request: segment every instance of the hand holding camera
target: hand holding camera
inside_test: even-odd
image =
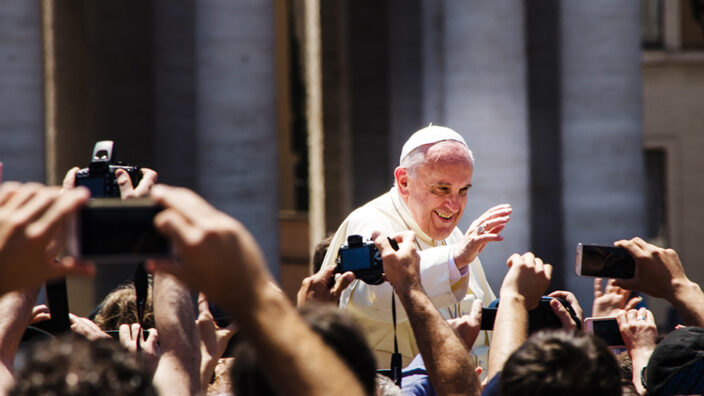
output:
[[[522,299],[526,309],[531,310],[537,307],[541,297],[547,288],[550,282],[553,268],[550,264],[545,264],[541,259],[536,257],[530,252],[523,255],[514,254],[508,259],[507,263],[509,270],[504,279],[500,291],[501,300],[508,298],[517,298]]]
[[[406,292],[412,289],[422,289],[420,273],[420,256],[415,247],[415,240],[416,236],[413,231],[405,231],[392,238],[375,233],[371,236],[375,237],[375,244],[380,251],[383,264],[384,277],[398,294]]]
[[[89,167],[81,169],[74,167],[67,172],[63,181],[64,190],[79,186],[85,186],[90,190],[92,198],[115,198],[119,197],[123,199],[143,197],[147,196],[157,179],[157,173],[151,169],[130,165],[116,160],[115,151],[115,145],[113,141],[100,141],[95,144]]]

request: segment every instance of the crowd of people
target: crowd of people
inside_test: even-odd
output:
[[[479,255],[488,244],[503,241],[501,233],[509,223],[512,209],[507,203],[488,209],[463,232],[456,227],[466,206],[475,160],[464,139],[451,129],[431,125],[413,134],[403,147],[391,190],[353,212],[313,256],[319,270],[303,281],[294,306],[277,286],[253,237],[239,221],[221,212],[189,189],[156,184],[156,172],[144,168],[141,180],[135,187],[124,170],[115,172],[122,199],[148,196],[165,208],[154,219],[155,228],[174,246],[174,257],[147,260],[149,282],[143,310],[132,284],[123,285],[107,296],[90,318],[70,314],[71,332],[27,343],[27,330],[52,319],[48,307],[35,304],[42,283],[69,275],[93,276],[95,264],[63,254],[70,221],[90,198],[88,189],[74,186],[77,168],[68,172],[63,188],[8,182],[0,185],[0,388],[7,395],[268,395],[609,395],[632,394],[667,395],[704,394],[704,292],[688,278],[676,252],[649,244],[639,237],[614,242],[635,258],[635,277],[628,279],[595,279],[592,317],[615,317],[625,346],[622,351],[611,349],[599,338],[583,330],[584,311],[570,291],[555,291],[549,294],[549,308],[562,328],[530,333],[530,312],[544,300],[554,268],[530,252],[508,256],[492,331],[482,328],[482,312],[496,297],[485,278]],[[383,262],[383,283],[370,285],[349,272],[340,273],[336,261],[339,250],[353,233],[371,239]],[[659,335],[652,312],[641,306],[632,291],[668,301],[684,321],[666,335]],[[230,323],[220,323],[213,311],[213,303],[227,313]]]

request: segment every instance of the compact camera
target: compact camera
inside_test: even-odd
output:
[[[115,154],[114,141],[98,141],[94,147],[91,161],[88,168],[80,169],[77,174],[75,182],[76,186],[86,186],[90,191],[92,198],[113,197],[120,197],[120,190],[116,179],[115,172],[119,169],[125,170],[131,178],[133,187],[138,184],[142,177],[140,167],[129,165],[121,162],[115,161]]]
[[[378,285],[384,282],[383,273],[383,264],[381,255],[373,242],[369,241],[365,241],[361,235],[354,234],[348,236],[347,244],[340,247],[337,260],[336,259],[337,267],[336,272],[343,273],[349,271],[353,272],[356,278],[368,284],[374,285]]]

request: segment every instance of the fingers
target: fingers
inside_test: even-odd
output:
[[[355,276],[353,272],[348,271],[339,276],[336,281],[335,284],[331,290],[332,295],[339,298],[340,294],[355,280]]]
[[[138,185],[134,189],[134,194],[138,197],[143,197],[149,195],[151,188],[156,184],[158,176],[157,172],[151,169],[145,168],[141,168],[142,177]]]
[[[119,341],[120,339],[122,345],[128,347],[134,347],[132,333],[130,325],[126,324],[121,324],[119,328]]]
[[[74,257],[63,257],[56,260],[50,258],[49,261],[45,275],[46,279],[51,280],[68,275],[75,275],[85,277],[92,277],[95,273],[95,266],[92,262],[76,260]]]
[[[155,216],[154,222],[157,229],[168,237],[174,244],[178,250],[182,250],[184,246],[194,243],[197,239],[199,235],[198,229],[182,213],[172,209],[168,209],[161,212]]]
[[[119,187],[120,193],[121,198],[124,199],[137,197],[133,187],[131,179],[127,171],[123,169],[117,169],[115,173],[116,180]]]
[[[604,294],[603,291],[603,279],[599,277],[595,277],[597,278],[594,278],[594,298],[596,298],[600,297]]]
[[[51,238],[65,222],[73,214],[89,199],[89,191],[83,187],[69,190],[59,196],[54,202],[35,223],[30,226],[27,230],[28,236],[33,237],[38,237]]]
[[[638,304],[642,301],[642,297],[638,296],[631,298],[626,304],[624,308],[626,310],[628,310],[635,309]]]
[[[77,172],[79,171],[79,167],[74,167],[70,169],[69,169],[64,178],[62,184],[62,189],[65,190],[71,189],[75,187],[75,183]]]
[[[199,292],[198,301],[198,307],[199,317],[204,316],[212,320],[213,318],[210,309],[208,300],[206,296],[203,292]]]
[[[470,311],[470,325],[474,327],[478,327],[481,325],[482,307],[482,303],[480,299],[475,299],[472,304]]]
[[[577,328],[576,322],[572,318],[569,313],[569,312],[557,299],[553,298],[550,302],[550,306],[552,310],[559,319],[564,329],[572,330]]]
[[[52,319],[50,314],[49,309],[46,305],[42,304],[36,306],[32,308],[32,318],[30,324],[35,325],[33,324]]]
[[[145,339],[145,344],[148,344],[155,345],[158,343],[159,335],[158,330],[155,328],[152,328],[148,329],[149,334],[146,340]]]
[[[165,207],[174,209],[191,223],[198,224],[203,221],[207,222],[209,215],[218,211],[194,192],[188,189],[184,188],[167,186],[162,184],[156,184],[151,191],[151,196],[159,203]]]

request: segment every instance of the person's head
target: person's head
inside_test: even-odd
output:
[[[704,394],[704,329],[696,327],[685,327],[673,331],[660,342],[653,352],[644,371],[644,381],[648,395],[671,395],[694,394]]]
[[[504,365],[499,382],[502,395],[560,395],[565,394],[581,396],[594,395],[606,396],[621,395],[621,383],[618,363],[604,342],[589,334],[573,331],[558,330],[540,332],[533,335],[518,349],[511,355]]]
[[[333,233],[330,233],[317,244],[314,250],[312,261],[313,273],[317,273],[320,269],[322,265],[323,261],[331,242],[334,235]]]
[[[104,331],[111,330],[119,330],[120,324],[129,324],[138,323],[138,317],[135,288],[133,282],[119,286],[108,294],[102,301],[94,318],[94,322]],[[147,298],[145,304],[142,325],[146,329],[155,327],[152,305],[152,288],[150,284],[148,288]]]
[[[375,392],[376,362],[361,330],[353,318],[334,306],[310,302],[299,308],[299,312],[303,318],[315,332],[321,336],[326,345],[331,347],[356,376],[367,394],[372,396]],[[231,373],[236,395],[240,396],[253,395],[274,395],[273,384],[274,378],[268,378],[259,364],[256,354],[252,348],[245,342],[239,346],[235,354],[235,361]]]
[[[79,336],[66,336],[58,339],[34,344],[29,352],[24,367],[16,374],[16,382],[7,395],[13,396],[36,395],[51,395],[82,396],[103,395],[110,396],[125,395],[156,396],[157,392],[151,381],[151,377],[132,354],[122,349],[118,343],[110,339],[91,341]]]
[[[458,223],[463,213],[467,200],[467,193],[471,185],[474,163],[472,154],[461,135],[448,128],[436,126],[429,126],[418,131],[411,136],[404,146],[399,164],[394,173],[397,190],[421,229],[432,238],[438,240],[447,238]]]

